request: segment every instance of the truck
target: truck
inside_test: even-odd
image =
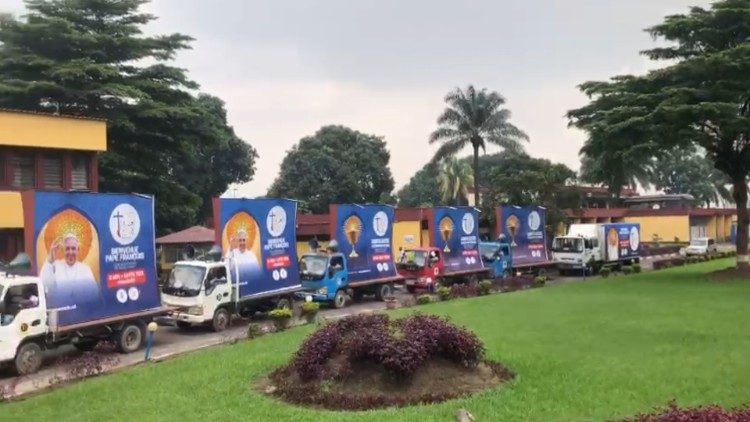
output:
[[[489,274],[489,269],[485,267],[480,255],[479,246],[478,209],[471,207],[437,207],[427,211],[427,218],[430,246],[410,248],[401,251],[398,261],[398,272],[404,278],[407,290],[412,293],[420,289],[434,291],[439,285],[476,281]]]
[[[291,308],[295,293],[302,289],[298,273],[296,249],[296,202],[291,200],[271,199],[215,198],[213,204],[216,244],[204,259],[196,259],[193,255],[186,260],[176,262],[162,290],[161,300],[169,310],[167,317],[162,319],[162,323],[172,324],[185,329],[198,325],[207,325],[218,333],[229,327],[233,316],[246,317],[275,308]]]
[[[552,247],[553,257],[559,271],[562,275],[570,272],[579,273],[586,271],[594,272],[605,266],[620,268],[623,265],[629,265],[640,261],[640,225],[636,223],[606,223],[602,224],[572,224],[569,229],[568,234],[564,236],[558,236],[554,239]]]
[[[44,351],[69,344],[80,350],[90,351],[101,341],[112,341],[123,354],[139,350],[145,340],[147,324],[167,311],[160,304],[155,258],[153,198],[145,195],[31,191],[23,193],[25,251],[8,264],[0,277],[0,364],[11,365],[20,376],[36,372],[43,363]]]
[[[365,205],[349,204],[331,205],[329,225],[331,241],[326,250],[302,254],[299,263],[299,273],[304,291],[298,293],[298,297],[331,305],[336,308],[344,307],[349,296],[358,302],[366,295],[374,295],[377,300],[384,300],[393,294],[395,284],[401,283],[404,279],[397,273],[393,258],[392,245],[392,232],[395,212],[392,206],[373,204]]]
[[[555,267],[555,263],[550,259],[547,247],[546,224],[546,208],[537,206],[504,206],[496,208],[496,224],[495,231],[497,240],[488,242],[480,242],[480,253],[484,264],[488,267],[493,278],[498,279],[503,279],[518,273],[528,273],[536,275],[545,275],[548,270]]]

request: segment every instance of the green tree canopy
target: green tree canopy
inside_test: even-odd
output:
[[[621,151],[642,148],[655,158],[661,151],[675,147],[701,146],[706,152],[707,159],[731,181],[738,215],[738,267],[748,271],[748,192],[747,180],[750,169],[750,41],[750,0],[722,0],[715,3],[708,9],[693,6],[688,13],[669,16],[660,24],[648,29],[650,34],[667,42],[667,46],[644,51],[644,55],[654,60],[667,60],[669,65],[641,76],[617,76],[606,82],[585,82],[580,88],[592,99],[589,104],[568,114],[572,124],[587,131],[591,135],[582,153],[595,159],[606,155],[608,150]]]
[[[438,177],[440,191],[443,203],[450,205],[468,205],[467,201],[469,189],[473,184],[474,178],[472,172],[471,166],[467,161],[454,158],[449,158],[442,163]]]
[[[709,206],[722,200],[730,200],[731,196],[730,192],[727,188],[729,181],[725,175],[713,168],[710,161],[706,160],[705,153],[694,148],[675,148],[667,151],[654,160],[653,167],[653,184],[655,188],[669,194],[690,194],[701,204]]]
[[[268,192],[268,197],[284,197],[297,199],[305,202],[307,209],[314,213],[328,213],[329,204],[346,203],[377,203],[382,200],[394,201],[390,195],[394,187],[394,182],[388,166],[390,155],[382,138],[362,133],[343,126],[324,126],[313,135],[304,138],[288,152],[281,165],[280,172]]]
[[[400,189],[398,193],[398,205],[401,207],[431,207],[443,204],[442,197],[439,188],[437,164],[428,164],[419,170],[410,178],[409,182]]]
[[[26,0],[28,15],[19,21],[8,16],[0,17],[0,106],[35,111],[58,111],[63,114],[103,118],[107,120],[108,149],[100,160],[100,187],[102,191],[137,192],[156,195],[156,228],[162,233],[186,227],[200,221],[210,211],[209,198],[225,191],[229,183],[249,181],[254,173],[255,150],[236,136],[227,123],[223,103],[214,97],[191,95],[199,87],[185,75],[184,70],[168,65],[178,51],[189,47],[190,37],[180,34],[143,36],[142,27],[156,17],[138,10],[147,0]]]
[[[477,90],[470,84],[465,91],[457,88],[447,94],[445,100],[448,106],[437,119],[438,127],[430,136],[429,142],[442,144],[434,155],[433,162],[437,162],[456,155],[467,146],[471,146],[473,154],[474,190],[475,205],[479,203],[479,188],[480,184],[479,165],[479,148],[485,151],[488,144],[499,146],[509,151],[522,151],[521,142],[529,139],[527,135],[509,122],[511,114],[509,110],[502,108],[506,100],[497,92],[489,92],[485,89]]]

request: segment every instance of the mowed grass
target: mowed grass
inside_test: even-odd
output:
[[[730,407],[750,402],[750,280],[719,283],[705,281],[703,273],[732,264],[726,260],[645,274],[576,283],[516,293],[454,301],[415,308],[422,312],[449,315],[454,321],[475,331],[486,344],[489,359],[503,362],[519,376],[511,383],[472,397],[436,405],[354,413],[319,411],[290,406],[252,391],[251,382],[287,361],[311,328],[302,328],[234,345],[191,354],[184,357],[86,381],[20,402],[0,405],[0,420],[290,420],[297,421],[348,420],[354,416],[362,420],[453,420],[456,409],[466,408],[480,421],[496,420],[507,421],[596,421],[616,419],[662,406],[673,399],[685,406],[714,403]]]

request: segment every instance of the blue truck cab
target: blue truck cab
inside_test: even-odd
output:
[[[346,259],[343,254],[336,252],[318,252],[305,254],[300,258],[299,265],[300,278],[303,289],[299,296],[311,296],[313,301],[318,302],[331,303],[337,308],[343,307],[346,303],[348,284],[348,271]]]
[[[496,242],[480,242],[479,247],[481,256],[485,267],[489,268],[492,278],[497,279],[503,279],[508,277],[511,275],[512,265],[512,250],[509,243],[494,241]]]

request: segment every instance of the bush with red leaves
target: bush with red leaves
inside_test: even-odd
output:
[[[389,373],[398,379],[406,378],[413,374],[429,359],[441,357],[467,367],[476,366],[484,357],[484,346],[474,334],[451,324],[446,320],[436,316],[416,315],[400,320],[390,320],[386,314],[349,316],[326,326],[310,336],[302,345],[292,361],[291,366],[303,381],[319,380],[326,378],[338,378],[341,374],[325,372],[330,360],[335,356],[344,356],[349,365],[366,361],[380,365]]]
[[[742,408],[727,410],[715,405],[692,408],[681,409],[677,407],[676,403],[672,402],[664,409],[648,414],[642,414],[630,419],[625,419],[621,422],[750,422],[750,408]]]
[[[451,285],[451,296],[454,298],[464,298],[478,296],[479,292],[479,287],[477,283],[473,282],[474,283],[459,283]]]

